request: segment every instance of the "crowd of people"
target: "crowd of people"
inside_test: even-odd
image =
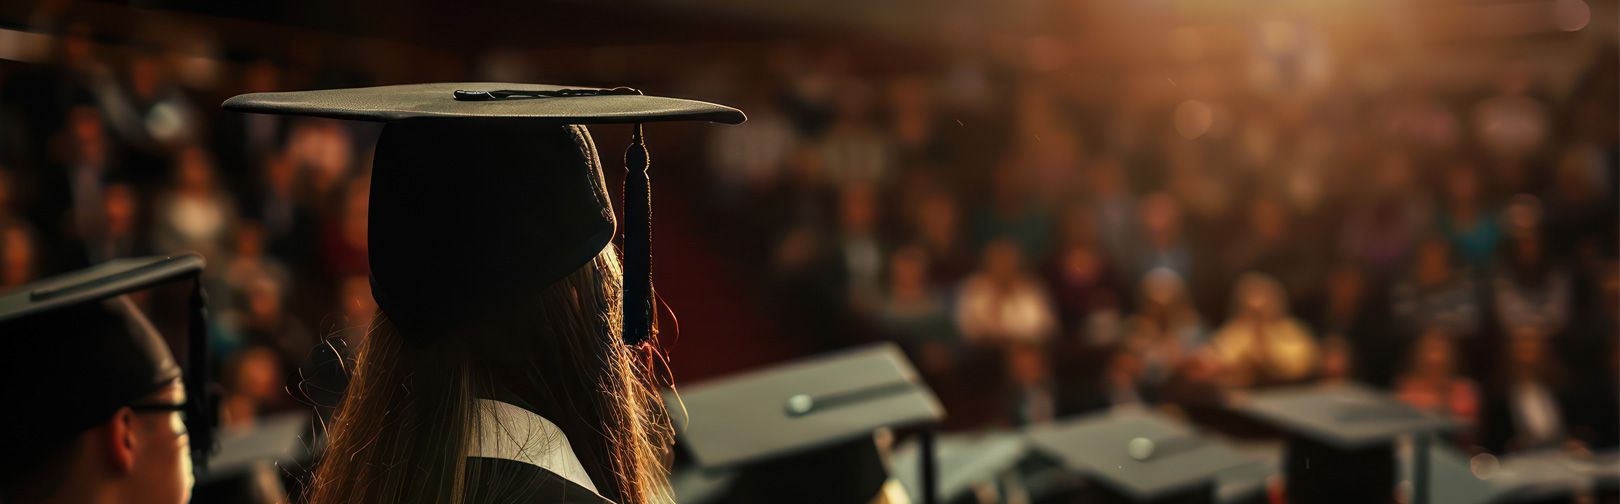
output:
[[[38,278],[117,258],[195,252],[209,261],[204,281],[210,302],[209,336],[220,383],[228,390],[222,414],[226,427],[251,426],[266,413],[304,408],[311,400],[300,373],[315,346],[331,336],[334,346],[362,336],[377,312],[366,275],[367,151],[376,131],[337,122],[217,113],[218,93],[281,90],[283,68],[267,59],[244,63],[234,83],[204,93],[181,83],[186,57],[157,45],[137,46],[132,57],[104,58],[108,54],[128,55],[128,47],[106,44],[84,23],[61,30],[51,65],[0,61],[0,291],[9,291]],[[158,318],[171,334],[184,334],[183,321]]]
[[[1141,79],[1097,77],[1102,84],[1075,85],[1066,74],[984,58],[948,59],[934,70],[876,71],[855,64],[852,51],[783,45],[759,71],[702,98],[736,105],[750,115],[742,127],[705,129],[709,210],[742,275],[755,281],[781,335],[807,354],[880,338],[902,342],[945,403],[955,428],[1028,425],[1090,410],[1145,407],[1197,413],[1247,389],[1323,381],[1365,382],[1467,425],[1456,441],[1481,450],[1506,451],[1564,445],[1615,446],[1620,296],[1615,57],[1601,50],[1584,65],[1575,84],[1555,92],[1527,66],[1504,65],[1490,80],[1440,87],[1414,77],[1369,89],[1343,78],[1305,86],[1276,75],[1248,87],[1203,82],[1198,92],[1137,93]],[[119,257],[199,251],[207,258],[211,338],[228,396],[223,407],[226,428],[251,424],[266,412],[305,408],[315,395],[300,372],[318,345],[353,343],[375,319],[366,254],[369,155],[377,126],[329,120],[219,113],[212,104],[234,93],[366,84],[322,75],[290,86],[285,62],[251,58],[209,92],[184,85],[191,58],[141,45],[109,64],[90,25],[71,24],[58,31],[50,65],[0,61],[0,293],[48,275]]]
[[[1612,52],[1589,61],[1572,93],[1554,95],[1523,66],[1505,65],[1488,80],[1441,88],[1415,76],[1377,90],[1331,81],[1308,92],[1271,93],[1230,84],[1202,99],[1132,100],[1126,84],[1101,96],[1058,77],[1014,67],[961,62],[938,74],[873,76],[850,69],[847,53],[780,53],[768,91],[742,97],[750,122],[712,133],[709,146],[714,212],[746,263],[768,264],[772,304],[787,333],[807,352],[884,338],[903,343],[945,402],[955,428],[1025,425],[1106,408],[1156,408],[1217,422],[1202,413],[1245,391],[1278,385],[1354,381],[1380,387],[1421,408],[1455,417],[1465,427],[1455,440],[1463,447],[1501,452],[1562,445],[1614,446],[1620,293],[1617,264],[1615,70]]]

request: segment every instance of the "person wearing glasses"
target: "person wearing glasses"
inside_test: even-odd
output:
[[[195,278],[202,266],[202,258],[192,255],[144,260],[122,260],[38,282],[0,299],[0,395],[7,405],[0,442],[0,504],[74,503],[183,504],[189,500],[193,483],[193,443],[208,447],[207,435],[193,436],[192,431],[212,432],[209,427],[194,422],[207,407],[189,397],[186,380],[165,339],[126,294],[181,277]]]

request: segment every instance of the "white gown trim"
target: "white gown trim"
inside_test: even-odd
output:
[[[479,439],[468,445],[467,456],[511,460],[539,466],[593,492],[598,491],[575,454],[565,434],[552,422],[532,412],[508,403],[486,399],[474,399],[481,409]]]

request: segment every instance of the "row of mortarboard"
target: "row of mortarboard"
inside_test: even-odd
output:
[[[1620,459],[1612,454],[1580,459],[1557,452],[1505,457],[1492,474],[1484,474],[1463,454],[1436,439],[1459,425],[1404,405],[1385,393],[1350,384],[1257,392],[1226,408],[1281,435],[1282,442],[1249,442],[1199,430],[1177,418],[1146,411],[1089,415],[1023,429],[937,436],[930,430],[948,414],[896,345],[882,344],[822,355],[703,383],[684,385],[664,398],[678,434],[671,488],[683,504],[778,502],[827,504],[1008,502],[1013,503],[1275,503],[1268,481],[1280,476],[1288,503],[1388,503],[1404,492],[1406,502],[1443,504],[1566,502],[1612,487],[1620,477]],[[738,124],[743,112],[716,104],[643,95],[637,90],[484,83],[446,83],[238,96],[224,103],[226,110],[387,122],[375,158],[369,232],[373,288],[379,305],[404,334],[502,307],[500,300],[545,287],[585,263],[623,230],[627,344],[649,333],[651,221],[640,123],[691,120]],[[9,414],[0,453],[0,474],[12,474],[36,456],[106,419],[116,410],[183,377],[208,377],[205,296],[197,282],[205,261],[197,254],[117,260],[40,281],[0,298],[7,403],[27,408],[29,415]],[[309,462],[318,450],[307,415],[273,419],[247,434],[218,434],[206,379],[187,379],[185,409],[201,497],[210,482],[228,482],[268,463],[287,467]],[[582,124],[636,123],[632,151],[626,154],[625,225],[616,222],[594,145]],[[187,281],[191,289],[187,337],[164,338],[125,295]],[[901,444],[888,443],[896,431],[909,435]]]

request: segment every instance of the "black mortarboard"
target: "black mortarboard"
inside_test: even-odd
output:
[[[1611,451],[1590,456],[1579,456],[1560,449],[1541,450],[1506,455],[1499,459],[1488,453],[1471,456],[1443,443],[1436,443],[1429,451],[1431,482],[1428,502],[1439,504],[1541,504],[1587,502],[1596,493],[1597,502],[1613,502],[1613,483],[1620,478],[1620,456]]]
[[[1286,388],[1256,393],[1233,403],[1236,409],[1288,432],[1284,469],[1290,502],[1363,502],[1388,500],[1394,493],[1394,443],[1397,437],[1409,435],[1422,446],[1427,444],[1430,433],[1456,428],[1455,422],[1448,417],[1426,413],[1402,402],[1391,395],[1354,384],[1335,384],[1317,386]],[[1426,496],[1427,473],[1420,470],[1414,479],[1419,492],[1418,503]]]
[[[182,372],[165,340],[134,304],[124,294],[151,289],[172,282],[197,279],[205,264],[201,255],[186,255],[122,259],[34,282],[0,298],[0,339],[10,362],[0,368],[0,383],[5,383],[6,402],[29,411],[7,416],[6,423],[15,422],[0,442],[0,477],[12,477],[41,455],[63,445],[82,432],[111,418],[114,412],[182,377]],[[204,387],[208,376],[201,287],[194,283],[187,339],[186,421],[197,469],[203,469],[212,443],[213,416]]]
[[[616,224],[595,147],[584,124],[636,124],[634,138],[626,155],[624,271],[625,341],[640,343],[650,334],[652,315],[650,252],[651,225],[646,152],[641,136],[641,122],[706,121],[735,124],[745,121],[744,113],[729,107],[696,101],[648,96],[629,88],[598,89],[503,83],[437,83],[329,90],[250,94],[233,97],[223,104],[225,110],[387,122],[378,141],[372,172],[368,237],[374,298],[407,339],[420,341],[521,298],[521,294],[539,292],[588,262],[613,240]]]
[[[725,502],[812,502],[830,504],[867,504],[881,491],[890,476],[872,436],[880,429],[932,423],[943,417],[943,408],[896,345],[885,343],[827,354],[683,388],[679,395],[669,394],[665,400],[677,430],[679,443],[700,468],[735,470],[735,480]]]
[[[1112,416],[1105,413],[1080,417],[1055,424],[1035,427],[1028,430],[1033,446],[1101,484],[1094,486],[1095,500],[1103,502],[1149,502],[1208,503],[1215,501],[1218,476],[1223,472],[1258,462],[1220,439],[1194,432],[1187,427],[1162,416],[1143,414]]]

